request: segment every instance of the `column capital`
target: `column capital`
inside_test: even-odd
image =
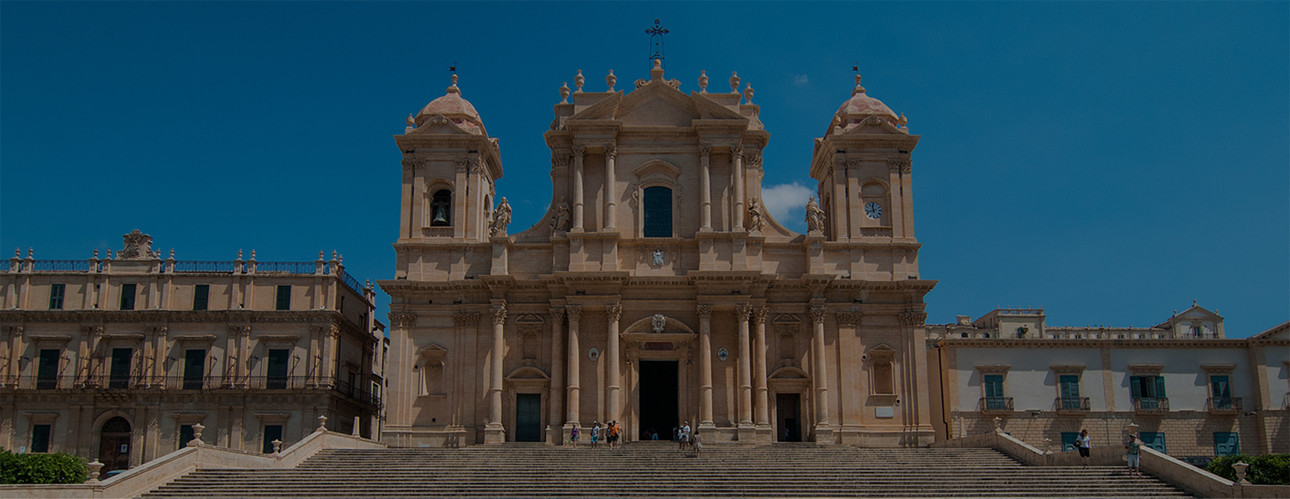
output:
[[[612,144],[610,144],[605,146],[604,154],[608,159],[612,160],[616,159],[617,152],[616,147]]]
[[[504,302],[491,309],[493,325],[497,325],[504,324],[507,314],[506,304]]]
[[[549,310],[549,314],[553,322],[558,322],[563,320],[565,316],[565,309],[561,307],[551,307]]]
[[[468,169],[469,163],[468,159],[462,158],[454,160],[456,168],[457,173],[466,173]]]
[[[565,151],[558,151],[560,152],[553,153],[551,161],[554,167],[564,167],[568,166],[570,159],[570,155]]]
[[[620,319],[622,309],[620,305],[611,305],[606,308],[606,313],[609,321],[617,323]]]
[[[705,304],[697,306],[697,311],[698,315],[701,320],[710,320],[713,309],[713,306]]]
[[[455,325],[461,327],[470,326],[478,324],[480,314],[473,312],[458,312],[453,315]]]
[[[391,312],[388,316],[390,320],[395,327],[405,328],[413,325],[415,321],[416,315],[409,313],[405,313]]]
[[[576,144],[572,146],[572,150],[575,158],[580,158],[584,156],[586,151],[586,147],[581,144]]]
[[[900,313],[900,321],[902,325],[909,326],[917,326],[925,324],[927,316],[926,312],[916,311],[908,311]]]
[[[824,322],[825,314],[825,309],[821,305],[816,307],[812,307],[808,312],[814,324],[821,324]]]
[[[580,320],[582,309],[581,305],[570,305],[565,308],[568,319],[570,323],[574,323]]]
[[[735,306],[736,313],[740,321],[748,321],[752,312],[752,307],[746,304],[741,304]]]
[[[769,311],[767,307],[762,306],[762,307],[753,308],[752,313],[753,320],[755,324],[764,324],[768,316]]]
[[[835,317],[838,322],[842,324],[854,326],[859,324],[861,316],[860,312],[836,312]]]
[[[708,144],[701,144],[699,147],[700,156],[705,159],[709,157],[711,152],[712,146]]]

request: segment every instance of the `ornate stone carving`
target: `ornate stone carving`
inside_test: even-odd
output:
[[[575,82],[575,93],[581,93],[585,82],[585,78],[582,74],[582,70],[578,69],[574,80]]]
[[[808,311],[813,324],[820,324],[824,322],[825,316],[825,309],[822,307],[813,307]]]
[[[511,208],[506,198],[502,197],[501,201],[494,212],[493,218],[490,224],[490,235],[494,235],[501,234],[505,235],[507,226],[511,220]]]
[[[767,317],[769,312],[768,308],[762,307],[754,308],[752,312],[752,316],[754,324],[761,324],[765,323]]]
[[[558,152],[553,154],[551,160],[554,167],[560,168],[567,167],[569,163],[570,157],[567,153],[563,152]]]
[[[709,82],[709,78],[706,74],[706,70],[701,70],[701,74],[699,78],[698,77],[698,82],[701,94],[707,94],[706,89]]]
[[[927,316],[926,312],[914,311],[907,311],[899,314],[901,324],[907,326],[916,326],[925,324]]]
[[[732,75],[729,81],[732,91],[731,93],[738,93],[738,87],[741,79],[737,76],[737,72],[732,72]]]
[[[609,321],[615,323],[619,321],[621,316],[622,309],[620,305],[612,305],[606,308],[606,314]]]
[[[911,159],[907,156],[901,155],[887,157],[887,161],[889,170],[896,171],[900,171],[905,173],[909,172],[911,165]]]
[[[133,231],[123,236],[124,248],[116,255],[120,259],[137,259],[155,257],[151,249],[152,239],[150,235],[144,234],[138,229],[134,229]]]
[[[710,320],[713,309],[712,305],[703,305],[698,305],[697,310],[698,315],[701,320]]]
[[[491,309],[493,325],[497,325],[504,324],[507,316],[507,311],[505,303]]]
[[[712,149],[711,145],[704,144],[699,147],[700,156],[705,158],[710,157],[711,149]]]
[[[453,162],[455,162],[456,170],[457,173],[464,173],[468,172],[469,166],[469,161],[463,158],[464,159],[457,159]]]
[[[612,69],[610,69],[605,81],[608,87],[608,92],[615,92],[615,86],[617,81],[617,77],[614,74]]]
[[[388,317],[395,327],[404,328],[412,326],[415,322],[416,315],[409,313],[397,313],[391,312]]]
[[[742,304],[740,305],[736,305],[735,309],[737,317],[741,322],[748,321],[752,312],[752,307],[746,304]]]
[[[813,232],[816,231],[822,232],[824,229],[825,214],[816,201],[814,196],[811,196],[806,206],[806,221],[808,226],[808,230]]]
[[[751,105],[754,94],[754,90],[749,82],[745,87],[743,94],[745,100],[745,104]]]
[[[836,319],[840,324],[844,324],[854,326],[859,324],[861,314],[857,312],[838,312],[834,314]]]
[[[567,82],[563,82],[560,91],[561,99],[561,104],[568,104],[568,98],[570,95],[570,90],[567,84]]]
[[[664,331],[666,324],[666,317],[661,314],[655,314],[651,319],[651,324],[652,328],[655,333],[661,333]]]
[[[577,157],[581,157],[585,156],[586,148],[584,145],[579,144],[575,144],[572,148],[573,154]]]
[[[604,153],[607,159],[611,160],[616,159],[617,152],[616,147],[612,146],[607,146]]]
[[[652,262],[654,266],[659,266],[663,265],[664,261],[664,252],[660,249],[655,249],[652,254]]]
[[[570,323],[574,323],[579,321],[581,316],[582,308],[580,305],[570,305],[566,307],[566,312]]]
[[[549,314],[553,322],[557,322],[562,320],[565,316],[565,308],[560,308],[553,307],[549,309]]]
[[[454,324],[459,327],[471,327],[477,325],[479,320],[479,314],[475,312],[459,312],[454,314]]]
[[[421,161],[415,158],[404,158],[401,162],[404,169],[408,169],[413,170],[421,166]]]
[[[564,232],[568,231],[570,222],[570,208],[565,198],[561,197],[559,203],[556,208],[551,220],[551,228],[553,232]]]
[[[750,198],[747,210],[747,227],[752,230],[757,231],[763,230],[764,222],[762,216],[759,199],[754,197],[755,198]]]

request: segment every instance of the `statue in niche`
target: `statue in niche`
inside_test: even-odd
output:
[[[569,230],[570,214],[570,208],[564,197],[562,197],[559,203],[551,221],[551,228],[553,232],[565,232]]]
[[[819,206],[814,196],[811,196],[806,205],[806,220],[809,232],[822,232],[824,229],[824,212]]]
[[[761,231],[764,225],[759,200],[758,198],[752,198],[749,203],[748,210],[748,228],[749,228],[755,231]]]
[[[494,212],[490,228],[490,235],[506,234],[506,228],[511,220],[511,208],[506,198],[502,197],[501,201]]]

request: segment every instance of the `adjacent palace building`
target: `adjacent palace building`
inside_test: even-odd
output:
[[[750,88],[732,74],[728,91],[709,91],[706,74],[689,93],[656,62],[648,78],[621,86],[611,71],[601,91],[585,90],[581,72],[564,88],[545,138],[551,152],[552,203],[539,224],[511,235],[511,206],[494,188],[504,173],[499,148],[456,83],[414,115],[395,141],[403,156],[396,272],[378,285],[391,296],[389,340],[373,313],[373,289],[347,276],[339,256],[308,262],[257,262],[254,254],[223,262],[180,261],[152,252],[148,235],[129,233],[120,252],[86,260],[38,260],[16,254],[0,281],[0,448],[31,451],[70,451],[121,469],[176,449],[204,429],[206,443],[270,453],[275,442],[296,443],[321,415],[334,430],[378,438],[391,446],[461,446],[523,442],[567,443],[573,429],[618,421],[627,441],[670,437],[686,421],[713,444],[742,445],[795,441],[874,447],[913,447],[1001,428],[1037,446],[1066,446],[1082,428],[1092,432],[1096,445],[1115,445],[1133,429],[1150,445],[1180,457],[1290,451],[1290,321],[1246,339],[1226,339],[1220,315],[1196,305],[1149,329],[1048,327],[1042,309],[1001,309],[946,325],[926,325],[925,297],[937,283],[920,275],[913,212],[913,153],[920,137],[909,132],[905,119],[856,85],[815,141],[808,173],[818,191],[806,205],[807,234],[795,233],[774,220],[762,203],[763,151],[769,142]]]

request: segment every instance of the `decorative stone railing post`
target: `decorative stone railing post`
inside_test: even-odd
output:
[[[88,479],[85,483],[91,483],[99,481],[100,472],[104,465],[97,458],[93,461],[87,463],[89,470],[89,474]]]
[[[1052,453],[1051,448],[1051,442],[1052,442],[1050,438],[1043,438],[1044,445],[1044,449],[1043,454],[1048,455]]]
[[[1252,483],[1246,479],[1248,464],[1243,461],[1239,461],[1232,465],[1235,471],[1237,478],[1237,483],[1241,485],[1251,485]]]
[[[280,454],[282,449],[283,442],[279,439],[276,439],[271,442],[274,454]]]
[[[326,432],[327,430],[325,425],[328,418],[324,415],[319,415],[317,419],[319,424],[316,430],[318,432]]]
[[[995,424],[995,432],[998,433],[1003,433],[1002,427],[1001,426],[1003,419],[1000,417],[996,416],[993,420]]]
[[[186,446],[192,447],[199,446],[203,444],[202,437],[205,426],[199,423],[193,425],[194,436],[193,439],[187,442]]]
[[[355,416],[354,418],[353,427],[351,435],[357,437],[361,436],[361,416]]]

